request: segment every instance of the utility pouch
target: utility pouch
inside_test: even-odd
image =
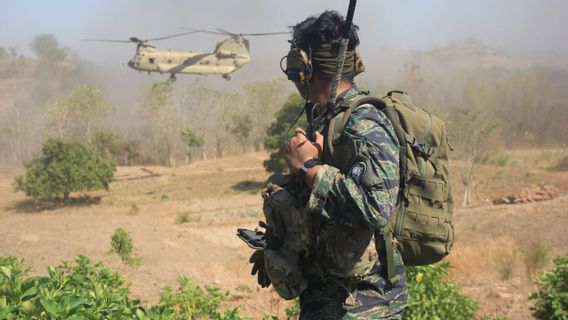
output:
[[[303,290],[307,287],[307,283],[302,273],[299,263],[299,255],[294,252],[283,248],[276,250],[264,249],[264,258],[266,271],[274,288],[278,295],[287,300],[293,299],[299,296]]]
[[[307,213],[304,209],[296,206],[296,199],[286,189],[274,184],[269,183],[263,195],[264,195],[263,211],[265,215],[266,221],[273,235],[282,241],[282,246],[288,250],[299,253],[308,251],[310,242],[310,225]]]

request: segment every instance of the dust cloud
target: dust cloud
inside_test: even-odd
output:
[[[18,162],[29,158],[49,134],[44,132],[26,140],[21,135],[23,128],[12,121],[15,116],[47,128],[50,120],[40,112],[47,101],[70,91],[75,85],[88,84],[100,87],[105,97],[115,108],[103,122],[103,127],[138,140],[149,139],[147,117],[141,109],[143,91],[154,83],[167,79],[167,75],[138,73],[127,66],[127,61],[135,54],[135,43],[104,43],[82,41],[89,38],[125,40],[133,36],[146,39],[180,32],[182,27],[210,29],[222,28],[237,33],[288,31],[290,26],[325,9],[346,11],[347,1],[334,0],[323,3],[312,1],[271,1],[261,0],[239,1],[90,1],[72,2],[17,1],[0,0],[0,46],[4,52],[33,62],[36,58],[29,45],[38,34],[53,34],[60,46],[68,50],[68,59],[73,61],[74,76],[62,75],[59,80],[38,77],[32,66],[20,70],[8,59],[3,60],[2,99],[2,145],[10,152],[20,152],[21,144],[34,145],[20,155],[10,156],[4,151],[2,157]],[[548,86],[547,94],[552,94],[565,83],[568,64],[568,42],[563,41],[568,25],[564,15],[568,10],[566,1],[480,1],[463,3],[450,1],[359,1],[354,22],[360,26],[361,52],[368,71],[359,77],[359,84],[380,96],[393,87],[413,91],[417,101],[444,109],[464,107],[464,87],[473,82],[491,80],[494,86],[506,87],[517,76],[517,81],[536,90]],[[288,50],[287,35],[266,37],[249,37],[252,61],[232,75],[232,80],[228,82],[217,76],[179,75],[174,87],[175,103],[180,109],[197,83],[213,90],[241,94],[241,98],[222,108],[256,113],[243,104],[258,103],[243,99],[246,84],[283,79],[278,63]],[[199,33],[152,43],[160,49],[211,52],[223,36]],[[265,107],[270,117],[294,87],[281,80],[273,104]],[[549,140],[562,141],[565,131],[552,129],[543,136],[526,130],[535,142]],[[558,89],[560,101],[545,110],[550,113],[558,112],[565,101],[563,93]],[[517,138],[523,129],[502,139],[509,142]],[[186,126],[197,125],[189,117],[180,121]],[[206,144],[213,149],[213,141],[222,137],[208,137]],[[226,117],[228,112],[221,110],[211,116]],[[212,110],[219,101],[210,100],[211,108],[202,110]],[[256,149],[262,144],[256,141],[249,146]],[[520,119],[517,127],[525,124]],[[269,123],[260,126],[265,130]]]

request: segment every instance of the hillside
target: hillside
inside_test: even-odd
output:
[[[259,190],[266,175],[262,167],[265,153],[255,153],[218,160],[199,161],[187,166],[170,169],[163,167],[120,167],[108,192],[92,193],[89,201],[78,201],[67,207],[40,211],[22,194],[12,194],[12,180],[19,170],[4,168],[0,174],[0,230],[4,239],[0,244],[0,255],[14,255],[24,258],[33,268],[33,273],[45,273],[46,267],[82,253],[102,261],[113,269],[122,273],[132,285],[133,294],[146,302],[156,302],[160,288],[167,285],[175,286],[178,275],[188,275],[201,284],[215,284],[231,293],[228,305],[243,307],[243,314],[259,318],[266,312],[283,317],[287,303],[279,299],[274,292],[257,286],[247,261],[251,251],[234,235],[237,227],[253,228],[262,217]],[[541,243],[551,250],[550,256],[568,253],[568,236],[564,228],[568,223],[567,206],[568,172],[550,171],[547,167],[557,150],[509,152],[520,164],[505,166],[483,166],[480,178],[479,200],[517,191],[527,184],[537,183],[554,184],[565,193],[559,198],[548,202],[506,206],[483,205],[470,209],[457,209],[455,216],[456,245],[448,259],[452,264],[451,275],[467,293],[480,303],[480,314],[506,315],[512,319],[530,319],[527,296],[534,288],[523,263],[522,251],[534,243]],[[120,226],[132,234],[137,255],[143,259],[139,269],[123,265],[118,256],[108,254],[112,232]],[[458,204],[460,197],[459,172],[461,163],[454,160],[452,164]],[[504,260],[511,262],[512,274],[508,280],[501,280],[500,273]],[[189,222],[180,224],[175,219],[187,213]]]

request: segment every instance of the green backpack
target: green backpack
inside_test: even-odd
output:
[[[379,109],[389,118],[393,125],[400,144],[400,191],[396,207],[389,226],[382,231],[384,242],[384,248],[387,253],[387,259],[389,278],[393,281],[394,269],[392,252],[392,235],[406,265],[411,266],[432,264],[439,261],[448,254],[453,244],[454,236],[452,223],[453,209],[453,201],[449,178],[448,145],[445,125],[441,119],[428,111],[414,105],[409,95],[401,91],[392,91],[381,99],[369,96],[356,97],[349,102],[343,115],[339,115],[331,120],[328,139],[340,135],[354,109],[364,104],[371,104]]]

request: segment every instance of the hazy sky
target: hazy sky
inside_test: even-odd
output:
[[[16,46],[20,52],[30,55],[28,44],[35,35],[42,33],[54,33],[61,45],[70,48],[84,58],[99,63],[115,64],[124,66],[134,53],[135,45],[85,42],[80,39],[95,38],[126,39],[131,36],[148,38],[180,32],[181,26],[212,29],[220,27],[237,33],[279,31],[325,9],[333,9],[345,13],[348,0],[309,1],[305,0],[209,0],[205,1],[175,0],[0,0],[0,46],[7,47]],[[364,57],[383,47],[406,49],[420,49],[454,40],[463,40],[471,36],[489,45],[510,51],[531,52],[537,51],[553,52],[557,55],[568,55],[568,0],[483,0],[473,1],[439,0],[401,0],[395,1],[359,0],[355,15],[355,22],[360,26],[361,48]],[[272,38],[251,39],[251,51],[254,59],[273,62],[286,53],[288,47],[286,35]],[[192,35],[154,43],[161,48],[210,52],[220,38],[212,35]]]
[[[221,27],[237,32],[254,32],[280,30],[324,9],[335,9],[345,13],[348,1],[264,0],[210,0],[204,1],[174,0],[0,0],[0,46],[17,46],[24,50],[33,36],[40,33],[54,33],[64,46],[70,47],[82,54],[87,54],[93,44],[82,43],[80,39],[92,37],[125,38],[130,36],[149,37],[178,32],[180,27],[212,28]],[[471,1],[433,0],[395,1],[359,0],[354,21],[360,25],[364,43],[375,41],[385,42],[388,46],[404,48],[417,48],[473,36],[489,44],[519,50],[567,50],[568,0],[493,0]],[[180,49],[210,49],[213,45],[214,37],[207,36],[205,41],[191,37],[172,40],[166,45],[174,45]]]

